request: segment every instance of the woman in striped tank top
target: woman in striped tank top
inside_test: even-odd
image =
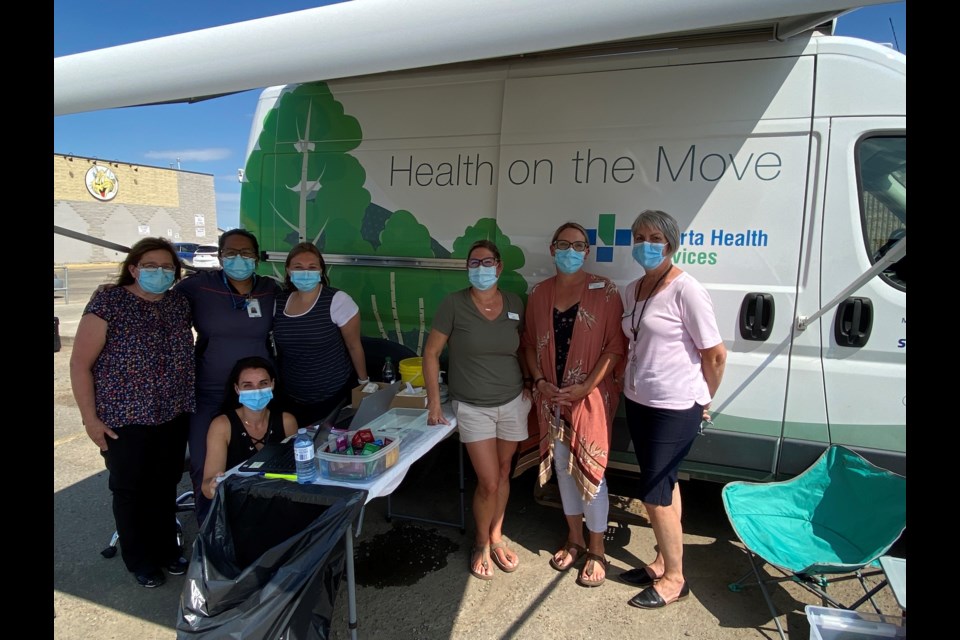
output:
[[[278,354],[278,365],[285,410],[294,414],[300,426],[312,425],[325,417],[343,400],[349,396],[353,387],[368,378],[361,339],[359,307],[348,294],[330,286],[323,257],[314,244],[303,242],[292,248],[286,259],[285,291],[278,297],[274,317],[274,338]]]

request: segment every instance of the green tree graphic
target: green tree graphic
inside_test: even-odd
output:
[[[240,206],[241,225],[257,234],[262,249],[283,254],[300,241],[312,242],[326,255],[390,258],[465,258],[470,245],[477,239],[488,238],[497,244],[505,263],[499,286],[525,297],[527,284],[517,271],[525,263],[521,249],[512,245],[491,217],[479,220],[455,240],[452,252],[438,243],[411,210],[390,211],[373,203],[365,187],[366,170],[350,152],[362,143],[362,130],[356,118],[346,114],[325,83],[310,83],[284,92],[266,117],[256,148],[247,162]],[[328,269],[332,285],[349,293],[360,306],[363,334],[389,338],[421,352],[434,310],[445,295],[469,285],[464,270],[411,267],[329,264]],[[283,277],[283,264],[260,265],[262,273]]]

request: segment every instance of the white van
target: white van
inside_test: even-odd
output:
[[[241,225],[255,232],[278,274],[289,248],[303,239],[317,244],[327,260],[333,285],[348,291],[361,307],[364,335],[385,337],[421,352],[436,304],[450,291],[466,286],[464,253],[474,239],[489,237],[501,247],[505,268],[501,286],[522,294],[555,271],[547,249],[554,229],[573,220],[590,229],[592,251],[585,268],[625,284],[640,274],[630,255],[632,220],[644,209],[662,209],[677,218],[684,233],[674,261],[709,288],[729,355],[724,379],[713,404],[715,426],[699,438],[681,470],[691,477],[719,480],[781,478],[801,472],[830,443],[844,444],[884,467],[905,474],[906,264],[906,60],[892,49],[859,40],[807,34],[785,41],[686,46],[658,43],[659,50],[547,54],[521,59],[471,63],[266,89],[255,116],[242,188]],[[615,428],[611,467],[636,470],[627,430],[621,418]]]

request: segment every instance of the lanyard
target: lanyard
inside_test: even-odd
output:
[[[257,280],[257,275],[253,274],[252,284],[250,293],[246,294],[234,294],[234,289],[228,281],[225,272],[221,270],[221,274],[223,282],[230,296],[233,309],[236,310],[245,309],[248,305],[250,299],[256,286]],[[236,301],[236,296],[240,296],[240,301]]]
[[[635,324],[633,320],[637,304],[636,294],[633,309],[631,312],[631,329],[633,336],[634,342],[636,342],[641,321],[648,302],[654,295],[660,285],[668,274],[672,271],[673,266],[672,264],[656,282],[652,290],[648,296],[644,301],[644,304],[641,308],[641,312]],[[640,286],[642,279],[637,286],[637,293],[639,293]]]

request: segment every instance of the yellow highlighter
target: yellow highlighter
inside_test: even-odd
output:
[[[295,474],[266,473],[263,473],[262,476],[267,479],[282,479],[296,482],[297,478]]]

